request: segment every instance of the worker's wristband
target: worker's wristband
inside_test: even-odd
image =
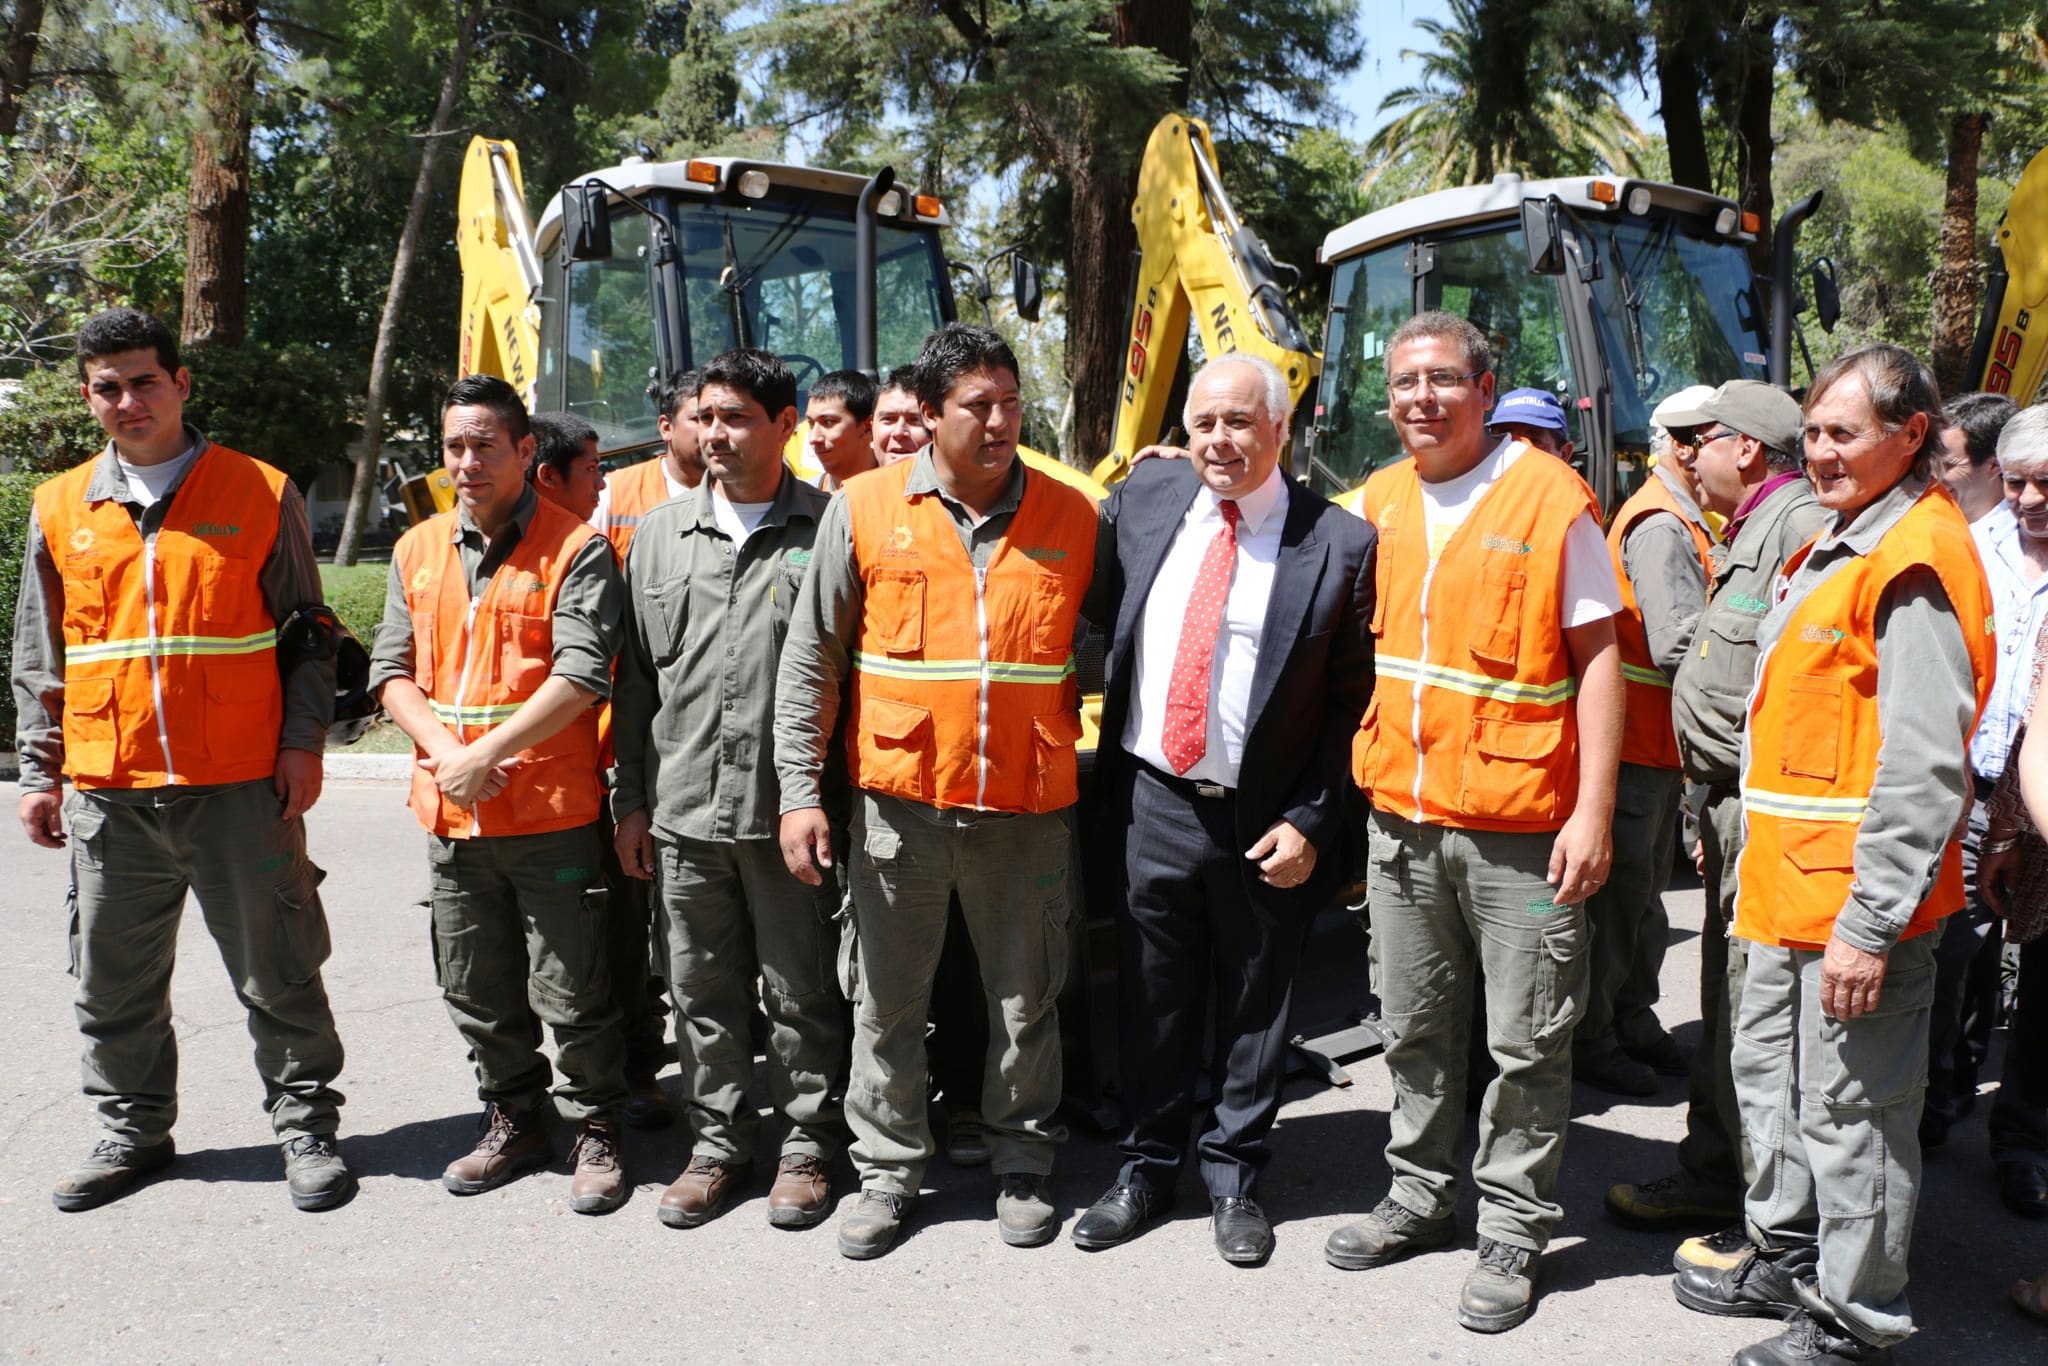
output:
[[[2017,847],[2019,837],[2015,834],[1995,839],[1987,838],[1980,847],[1980,855],[1994,855],[2008,852]]]

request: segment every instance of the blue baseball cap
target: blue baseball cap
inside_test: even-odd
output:
[[[1549,429],[1562,433],[1568,430],[1566,415],[1558,399],[1548,391],[1534,388],[1522,388],[1509,391],[1497,400],[1489,420],[1489,427],[1499,427],[1511,424]]]

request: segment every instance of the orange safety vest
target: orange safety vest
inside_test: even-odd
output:
[[[661,457],[657,456],[606,475],[608,528],[606,533],[622,565],[640,520],[651,509],[667,501],[670,497]]]
[[[101,459],[87,461],[36,489],[34,514],[63,581],[64,771],[79,788],[138,788],[235,783],[271,777],[276,768],[284,700],[275,653],[276,625],[258,580],[277,540],[286,477],[281,471],[220,445],[210,445],[196,457],[160,526],[147,543],[122,501],[85,499]]]
[[[1617,512],[1607,538],[1620,589],[1623,611],[1614,620],[1624,682],[1625,714],[1620,761],[1646,767],[1675,770],[1681,767],[1672,714],[1672,681],[1651,659],[1641,607],[1623,562],[1622,545],[1627,533],[1646,516],[1666,511],[1679,519],[1689,532],[1708,582],[1712,576],[1710,553],[1713,541],[1707,530],[1687,516],[1663,479],[1653,472],[1643,485]]]
[[[935,494],[907,495],[904,490],[917,462],[905,461],[857,476],[845,485],[854,556],[865,594],[852,660],[852,725],[847,727],[852,782],[859,787],[943,808],[1043,813],[1069,806],[1078,799],[1076,746],[1081,734],[1073,650],[1079,607],[1092,575],[1098,514],[1086,493],[1052,479],[1027,473],[1022,501],[984,571],[973,569],[953,521]]]
[[[1761,661],[1748,716],[1749,749],[1741,789],[1746,835],[1738,869],[1734,934],[1761,944],[1819,948],[1827,942],[1854,880],[1854,844],[1875,777],[1882,738],[1878,702],[1877,614],[1888,584],[1908,569],[1935,572],[1963,631],[1974,674],[1977,716],[1981,716],[1992,686],[1995,657],[1992,600],[1966,519],[1939,484],[1933,484],[1869,553],[1836,570],[1795,607]],[[1946,844],[1932,890],[1916,910],[1901,938],[1924,934],[1965,903],[1959,844],[1952,837]],[[1789,579],[1814,547],[1812,541],[1788,561],[1783,574]],[[1959,758],[1968,742],[1967,729],[1954,738]]]
[[[510,719],[550,675],[553,656],[552,621],[564,575],[579,551],[597,532],[543,498],[519,541],[477,598],[472,600],[455,535],[459,512],[443,513],[407,532],[393,552],[413,625],[414,681],[429,698],[435,716],[465,743]],[[426,830],[445,837],[526,835],[575,828],[598,819],[601,796],[596,710],[592,707],[551,738],[522,752],[505,791],[467,811],[442,798],[430,775],[414,769],[409,803]]]
[[[1431,565],[1419,475],[1412,457],[1372,474],[1363,505],[1378,534],[1374,693],[1353,746],[1353,777],[1375,807],[1414,822],[1484,830],[1538,832],[1558,830],[1574,808],[1578,778],[1576,679],[1562,628],[1561,573],[1566,531],[1580,514],[1599,514],[1592,490],[1562,462],[1533,449],[1516,459],[1470,511]]]

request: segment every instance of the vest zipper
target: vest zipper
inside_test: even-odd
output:
[[[463,718],[468,689],[474,628],[482,596],[473,594],[470,599],[464,627],[461,665],[456,696],[456,737],[465,745],[468,741],[466,733],[467,725]],[[472,836],[481,836],[481,801],[470,813],[472,824]],[[488,580],[484,592],[490,590]]]
[[[989,631],[985,592],[987,569],[979,566],[975,572],[979,667],[977,734],[977,763],[978,767],[976,809],[986,809],[985,799],[988,767],[986,753],[987,748],[990,686],[989,659]]]
[[[148,664],[152,687],[157,729],[164,764],[166,785],[177,784],[168,737],[162,681],[154,590],[154,567],[157,532],[153,531],[145,539],[145,552],[144,556],[146,637],[148,645]]]
[[[1416,770],[1412,795],[1418,824],[1425,821],[1423,798],[1425,758],[1422,745],[1422,720],[1425,684],[1424,678],[1429,656],[1429,593],[1439,558],[1430,558],[1427,563],[1420,591],[1419,612],[1421,618],[1419,659],[1416,678],[1411,687],[1411,743],[1415,753]],[[1427,534],[1425,519],[1425,539]]]

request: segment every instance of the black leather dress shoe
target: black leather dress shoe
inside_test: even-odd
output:
[[[1162,1216],[1171,1209],[1173,1201],[1171,1196],[1162,1197],[1140,1188],[1117,1184],[1077,1219],[1072,1230],[1072,1241],[1084,1250],[1100,1250],[1115,1246],[1131,1237],[1147,1222]]]
[[[1758,1249],[1731,1269],[1721,1270],[1701,1265],[1689,1265],[1680,1271],[1673,1281],[1674,1296],[1689,1309],[1717,1316],[1791,1318],[1802,1310],[1795,1288],[1798,1280],[1814,1276],[1817,1268],[1817,1247],[1807,1246],[1776,1250]]]
[[[1213,1199],[1212,1221],[1216,1246],[1223,1259],[1234,1265],[1257,1265],[1265,1261],[1273,1250],[1274,1238],[1270,1222],[1256,1202],[1243,1198],[1217,1197]]]
[[[1998,1167],[1998,1181],[2001,1200],[2010,1211],[2021,1216],[2039,1219],[2048,1218],[2048,1172],[2030,1162],[2005,1162]]]

